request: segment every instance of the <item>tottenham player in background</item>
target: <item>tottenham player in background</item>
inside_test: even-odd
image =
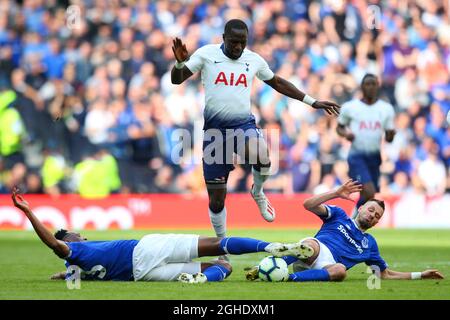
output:
[[[380,85],[377,77],[372,74],[366,74],[363,78],[361,85],[362,99],[354,99],[343,104],[338,120],[337,133],[341,136],[352,142],[351,148],[348,156],[349,176],[353,179],[363,184],[363,189],[353,215],[354,217],[357,213],[357,209],[369,199],[373,198],[379,190],[379,183],[381,159],[380,150],[381,140],[384,133],[386,142],[392,142],[395,134],[394,125],[395,112],[393,106],[378,98]]]
[[[323,222],[322,227],[313,238],[306,238],[300,242],[306,246],[313,248],[314,252],[309,258],[301,259],[290,257],[283,257],[288,264],[293,264],[294,273],[290,274],[288,281],[302,282],[307,281],[344,281],[348,270],[358,263],[364,263],[371,267],[381,279],[401,280],[430,279],[443,279],[442,275],[436,270],[426,270],[422,272],[400,272],[389,269],[387,264],[380,255],[376,239],[365,231],[376,225],[383,215],[384,211],[384,202],[376,199],[370,199],[358,209],[358,214],[355,219],[349,218],[342,208],[330,205],[325,205],[324,203],[335,198],[350,199],[351,193],[362,191],[362,185],[350,179],[337,190],[314,196],[304,201],[304,208],[317,215]],[[253,267],[246,275],[248,280],[254,280],[258,278],[257,267]]]
[[[340,106],[330,102],[316,100],[297,89],[292,83],[274,74],[270,69],[266,61],[259,55],[247,49],[248,29],[246,24],[242,20],[234,19],[226,23],[223,38],[223,44],[206,45],[195,51],[193,55],[189,57],[186,47],[179,38],[174,39],[172,49],[177,60],[171,72],[171,79],[173,84],[180,84],[197,72],[201,72],[202,83],[205,89],[206,97],[204,116],[203,171],[209,197],[209,216],[217,236],[222,238],[226,233],[226,212],[225,203],[227,179],[230,171],[234,169],[232,158],[233,152],[239,154],[247,163],[252,164],[254,183],[251,190],[251,194],[258,206],[260,212],[265,220],[270,222],[275,219],[275,212],[263,192],[263,184],[269,176],[270,163],[268,149],[266,144],[255,124],[255,119],[250,110],[250,92],[253,80],[255,76],[279,92],[291,98],[302,101],[316,109],[324,109],[329,115],[338,115]],[[206,150],[211,143],[214,130],[220,130],[226,138],[219,142],[225,163],[208,163],[205,159]],[[245,134],[244,146],[240,147],[233,144],[233,150],[227,150],[226,133],[231,129],[238,133],[240,128]],[[254,164],[248,159],[255,159]],[[216,147],[218,141],[214,140]]]
[[[168,281],[177,280],[188,283],[198,283],[224,280],[232,271],[230,264],[223,260],[214,260],[208,263],[191,261],[193,259],[204,256],[216,256],[226,254],[240,254],[258,252],[267,252],[275,256],[290,255],[306,258],[312,256],[313,248],[299,243],[291,244],[271,243],[255,239],[232,237],[226,238],[204,237],[186,234],[150,234],[139,240],[89,241],[78,233],[60,230],[53,235],[37,218],[32,211],[28,203],[19,193],[18,189],[14,188],[12,194],[13,205],[23,212],[29,220],[40,239],[45,244],[60,258],[65,260],[68,271],[55,274],[51,279],[65,279],[72,280],[74,266],[80,268],[80,278],[86,280],[147,281]]]

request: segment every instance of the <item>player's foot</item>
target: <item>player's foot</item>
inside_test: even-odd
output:
[[[314,249],[309,245],[298,242],[299,243],[288,244],[276,243],[272,243],[268,245],[265,249],[265,251],[277,257],[288,256],[293,256],[299,259],[306,259],[310,257],[314,254]]]
[[[257,280],[259,277],[259,267],[257,266],[253,266],[253,267],[246,269],[245,275],[247,280],[252,281]]]
[[[275,210],[272,206],[267,198],[264,194],[265,193],[254,193],[254,185],[252,185],[251,192],[251,194],[257,205],[261,214],[266,221],[270,222],[274,221],[275,217]]]
[[[199,272],[199,273],[192,274],[186,273],[181,273],[179,277],[178,276],[178,281],[185,283],[195,284],[198,283],[203,283],[207,282],[207,278],[203,273]]]

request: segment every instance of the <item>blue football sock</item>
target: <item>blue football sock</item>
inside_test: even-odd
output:
[[[209,267],[204,270],[203,273],[206,277],[208,281],[208,282],[221,281],[225,279],[225,278],[232,272],[223,266],[218,264]]]
[[[238,255],[239,254],[258,252],[262,252],[266,246],[271,243],[259,240],[250,238],[234,237],[227,237],[222,239],[220,243],[220,247],[225,253]]]
[[[314,281],[330,281],[330,277],[328,271],[325,269],[321,269],[319,270],[307,270],[294,273],[289,275],[289,281],[299,282]]]
[[[289,265],[299,260],[298,258],[291,256],[285,256],[281,257],[287,264],[288,265]]]

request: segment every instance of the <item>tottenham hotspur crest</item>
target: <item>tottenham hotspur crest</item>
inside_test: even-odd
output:
[[[361,243],[363,248],[367,249],[368,247],[368,239],[365,237],[363,238]]]

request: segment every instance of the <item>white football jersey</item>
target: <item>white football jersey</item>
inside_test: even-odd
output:
[[[205,89],[205,108],[204,112],[205,124],[205,128],[229,128],[238,126],[247,122],[253,118],[250,111],[251,107],[250,94],[252,83],[256,75],[261,81],[273,79],[274,75],[267,63],[260,55],[247,49],[244,50],[240,58],[236,60],[230,59],[223,53],[221,45],[217,44],[203,46],[196,50],[186,63],[186,67],[193,73],[201,70],[201,75],[202,83]]]
[[[358,99],[354,99],[343,104],[340,113],[338,120],[339,124],[348,126],[355,136],[355,138],[352,144],[352,150],[367,153],[380,151],[381,140],[385,130],[394,130],[394,119],[395,115],[394,108],[388,103],[380,99],[372,105],[368,105]]]

